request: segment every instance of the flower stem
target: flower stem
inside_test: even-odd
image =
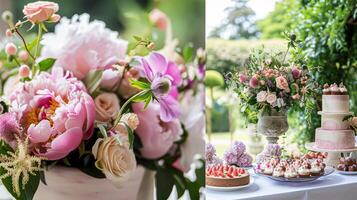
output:
[[[37,39],[36,43],[37,41],[35,53],[35,57],[36,59],[39,49],[40,44],[39,46],[40,43],[40,40],[42,36],[42,28],[40,23],[38,26],[38,32]]]
[[[29,49],[28,48],[27,44],[24,38],[21,34],[17,28],[14,29],[15,31],[22,41],[26,50],[30,56],[33,60],[35,62],[36,59],[35,58],[31,53]]]
[[[286,57],[289,51],[290,46],[290,42],[288,45],[288,47],[285,53],[282,64],[286,63],[285,62]]]
[[[120,121],[122,114],[123,113],[125,109],[131,101],[132,101],[137,97],[149,91],[150,90],[144,90],[142,91],[141,91],[130,97],[121,107],[116,118],[112,127],[110,130],[112,130]]]

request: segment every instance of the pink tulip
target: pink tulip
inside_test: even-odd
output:
[[[77,148],[83,139],[87,139],[92,135],[94,126],[95,114],[95,106],[92,98],[86,92],[83,83],[74,78],[69,72],[64,73],[62,68],[54,68],[52,74],[43,72],[30,81],[24,83],[23,87],[18,87],[12,94],[10,98],[12,105],[22,105],[21,108],[12,107],[14,114],[20,117],[19,121],[23,130],[28,130],[24,133],[28,135],[32,152],[36,155],[45,157],[50,160],[57,160],[65,157],[72,151]]]
[[[135,103],[133,106],[133,110],[137,115],[139,119],[140,123],[136,130],[136,133],[139,137],[143,145],[140,151],[143,157],[150,159],[156,159],[161,157],[165,155],[169,151],[172,146],[174,142],[178,140],[183,132],[181,125],[178,119],[169,122],[165,122],[160,119],[160,106],[156,103],[151,103],[145,111],[143,103]]]
[[[259,81],[256,76],[254,76],[250,79],[249,83],[250,87],[254,88],[258,87]]]

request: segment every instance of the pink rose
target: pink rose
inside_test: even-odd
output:
[[[265,91],[260,91],[257,95],[256,100],[257,98],[257,102],[264,102],[266,100],[267,96],[267,92]]]
[[[150,21],[158,28],[161,30],[165,30],[167,28],[168,22],[168,18],[165,13],[158,9],[154,9],[150,12],[149,17]]]
[[[247,80],[247,78],[245,74],[240,74],[239,76],[239,80],[242,84],[243,83]]]
[[[102,88],[107,89],[109,90],[114,88],[121,78],[123,74],[123,70],[125,69],[121,68],[123,69],[110,69],[104,70],[102,77],[102,79],[100,85]]]
[[[295,66],[292,70],[292,75],[294,79],[296,79],[300,78],[301,72],[302,71],[297,68]]]
[[[249,83],[250,87],[255,88],[258,86],[259,82],[259,81],[256,76],[254,76],[250,79]]]
[[[53,2],[43,1],[36,1],[38,2],[30,3],[24,6],[23,12],[28,20],[33,23],[40,23],[51,19],[52,18],[59,18],[55,14],[59,9],[58,4]]]
[[[276,102],[277,98],[275,94],[273,93],[272,93],[268,94],[268,96],[266,97],[266,101],[270,104],[272,105]]]
[[[140,123],[136,130],[136,133],[139,137],[143,145],[140,151],[143,157],[150,159],[156,159],[161,157],[165,155],[169,151],[172,146],[174,142],[178,140],[183,132],[181,125],[178,119],[173,120],[168,122],[165,122],[160,119],[160,108],[159,104],[155,103],[151,103],[146,110],[143,109],[145,104],[139,103],[134,103],[133,106],[133,110],[139,118]]]
[[[297,93],[291,97],[296,100],[299,99],[300,99],[300,95],[301,94]]]
[[[119,100],[117,96],[113,93],[103,93],[98,96],[94,99],[96,110],[96,120],[103,122],[107,122],[112,119],[115,119],[118,113],[120,108],[119,104]]]
[[[290,90],[288,82],[283,76],[280,76],[276,78],[276,86],[280,89],[281,89],[287,92],[290,92]]]

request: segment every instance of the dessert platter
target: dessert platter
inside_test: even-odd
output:
[[[214,190],[221,190],[223,191],[241,189],[247,187],[248,187],[253,184],[254,181],[247,170],[233,165],[217,164],[218,165],[211,166],[206,169],[206,188]]]
[[[355,140],[355,135],[354,130],[351,129],[348,121],[344,120],[346,117],[352,115],[353,113],[349,111],[349,98],[346,87],[344,85],[330,84],[332,85],[325,84],[324,86],[322,98],[322,111],[318,112],[321,116],[321,128],[317,128],[315,134],[315,142],[306,144],[306,148],[312,151],[321,152],[329,152],[326,162],[327,166],[337,166],[339,163],[340,155],[341,153],[357,151]]]
[[[305,155],[300,157],[298,156],[293,156],[289,158],[285,159],[274,157],[270,159],[267,159],[260,163],[258,163],[254,169],[255,173],[261,176],[270,178],[277,181],[290,182],[301,182],[312,181],[324,176],[331,174],[335,170],[331,167],[327,167],[323,160],[327,156],[324,154],[319,154],[311,152],[311,153]]]
[[[352,175],[357,175],[357,164],[356,159],[350,157],[344,158],[345,157],[341,158],[340,159],[340,163],[337,165],[336,170],[337,172],[341,174]]]

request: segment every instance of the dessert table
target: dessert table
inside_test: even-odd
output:
[[[357,175],[342,175],[335,172],[332,174],[311,182],[299,183],[276,182],[267,178],[258,176],[251,171],[250,173],[254,179],[254,183],[249,187],[233,191],[218,191],[206,189],[206,200],[213,200],[222,199],[229,200],[233,199],[246,200],[334,200],[338,199],[349,200],[357,200]]]

